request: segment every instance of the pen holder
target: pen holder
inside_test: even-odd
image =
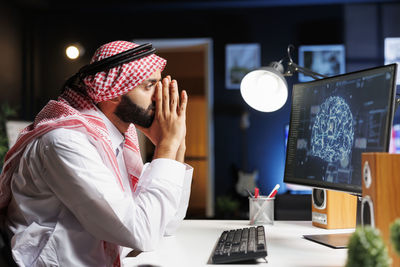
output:
[[[249,197],[249,210],[250,224],[266,224],[273,225],[274,217],[274,199],[276,198],[269,198],[261,196],[256,198],[252,197]]]

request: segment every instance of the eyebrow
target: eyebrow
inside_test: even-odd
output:
[[[143,82],[145,83],[149,82],[154,83],[158,82],[158,79],[148,79]]]

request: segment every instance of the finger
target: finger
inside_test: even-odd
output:
[[[171,107],[171,112],[177,112],[177,106],[179,101],[179,97],[177,81],[173,79],[170,85],[171,90],[170,91],[171,102],[170,109]]]
[[[157,116],[161,116],[163,109],[162,93],[163,89],[162,90],[162,85],[161,81],[157,83],[155,96],[156,104],[156,111],[155,111]]]
[[[172,76],[168,75],[166,77],[169,81],[170,83],[171,81],[171,77]]]
[[[181,116],[185,116],[186,114],[186,110],[188,99],[188,98],[187,94],[185,90],[184,89],[181,93],[181,98],[179,110],[179,115]]]
[[[163,87],[162,92],[163,110],[164,114],[169,114],[170,112],[170,106],[169,101],[170,103],[169,90],[169,82],[168,78],[164,78],[162,81]]]

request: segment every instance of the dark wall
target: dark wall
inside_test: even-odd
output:
[[[0,56],[1,54],[0,63],[0,103],[8,102],[11,105],[19,105],[20,103],[21,89],[23,84],[22,77],[22,42],[20,16],[18,9],[7,5],[1,1],[0,4]]]
[[[258,170],[259,176],[258,184],[262,193],[267,194],[279,182],[282,186],[281,192],[285,191],[283,184],[283,176],[285,155],[284,128],[289,121],[290,111],[290,97],[284,107],[273,113],[263,113],[254,110],[244,103],[239,91],[225,90],[224,85],[224,63],[222,60],[215,63],[215,107],[217,111],[215,115],[215,154],[216,162],[215,167],[216,181],[215,185],[216,195],[232,193],[236,180],[235,169],[242,168],[243,157],[247,157],[248,171]],[[286,56],[286,49],[289,44],[316,44],[343,43],[343,6],[337,5],[332,6],[294,7],[259,9],[254,9],[249,12],[238,10],[234,11],[248,14],[245,19],[247,31],[242,32],[238,31],[228,36],[215,46],[216,52],[223,60],[224,47],[225,43],[256,42],[261,44],[262,56],[262,65],[267,65],[272,61],[276,61]],[[246,134],[247,150],[242,151],[241,145],[243,141],[240,128],[240,115],[237,110],[247,110],[250,114],[250,126]],[[294,76],[288,79],[289,89],[295,80]],[[232,111],[229,115],[229,106],[223,110],[219,111],[220,107],[229,104]]]
[[[40,12],[35,16],[25,17],[25,24],[34,25],[35,36],[31,42],[35,44],[34,49],[40,63],[33,105],[34,114],[51,98],[55,98],[58,94],[62,82],[88,60],[90,56],[99,45],[112,40],[119,39],[168,38],[212,37],[214,45],[214,84],[215,116],[215,159],[216,195],[224,194],[235,181],[233,167],[240,168],[243,153],[247,154],[250,169],[259,169],[260,185],[264,192],[276,183],[276,178],[281,179],[283,174],[284,154],[283,128],[289,119],[290,104],[288,104],[278,112],[267,114],[254,111],[244,103],[238,90],[226,90],[225,85],[225,45],[229,43],[243,43],[256,42],[261,44],[263,65],[273,60],[278,60],[286,55],[286,46],[291,43],[296,45],[304,43],[343,43],[343,5],[328,5],[324,6],[310,6],[242,9],[238,8],[220,9],[180,10],[149,10],[143,9],[138,12],[134,10],[119,10],[112,14],[102,10],[95,10],[74,14],[73,20],[71,12],[58,11],[51,14]],[[248,151],[244,152],[239,150],[241,141],[239,124],[241,110],[248,110],[250,114],[251,126],[248,131]],[[85,57],[76,62],[68,61],[63,53],[66,44],[78,40],[87,50]]]
[[[215,196],[226,194],[233,190],[235,179],[235,169],[241,167],[242,157],[246,155],[250,170],[259,169],[259,187],[264,194],[270,191],[277,182],[282,184],[284,167],[284,126],[289,122],[290,106],[290,98],[283,108],[273,113],[263,113],[255,111],[245,104],[238,90],[226,90],[225,85],[225,45],[229,43],[261,43],[262,64],[266,65],[273,60],[279,60],[285,56],[287,45],[344,43],[346,47],[347,71],[383,64],[383,38],[400,36],[399,17],[400,3],[385,4],[371,4],[300,6],[237,8],[233,6],[224,8],[160,8],[155,5],[139,6],[103,7],[83,8],[79,10],[67,10],[63,8],[49,9],[21,9],[21,22],[24,28],[22,45],[27,48],[30,67],[25,77],[31,77],[28,87],[29,96],[24,106],[24,119],[31,119],[49,99],[56,98],[64,80],[89,61],[90,57],[98,46],[110,41],[120,39],[125,40],[159,38],[190,38],[209,37],[213,39],[214,49],[214,94],[215,162]],[[65,47],[70,43],[79,41],[86,49],[84,57],[75,62],[67,60],[64,54]],[[240,113],[247,110],[250,114],[250,127],[247,133],[247,151],[241,150]],[[289,88],[298,80],[295,76],[288,79]],[[293,60],[297,61],[296,53]],[[281,192],[285,191],[284,185]]]

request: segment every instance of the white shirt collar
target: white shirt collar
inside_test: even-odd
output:
[[[96,107],[99,114],[101,118],[105,124],[109,133],[113,149],[115,152],[117,156],[119,152],[119,150],[122,150],[124,142],[124,137],[121,133],[115,126],[104,114],[101,110]]]

